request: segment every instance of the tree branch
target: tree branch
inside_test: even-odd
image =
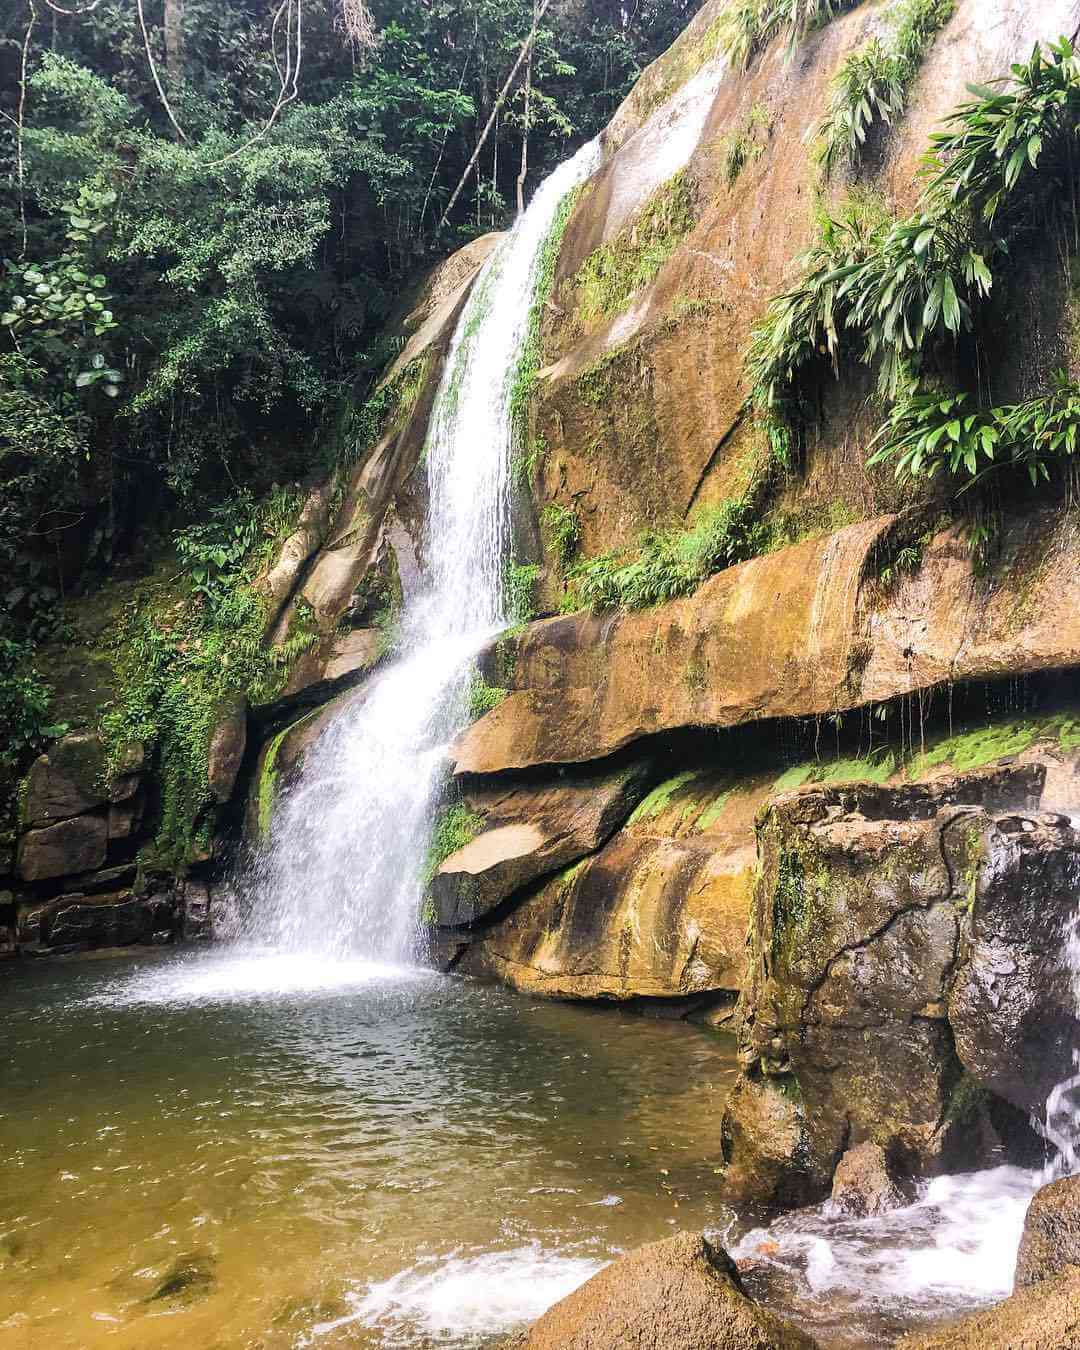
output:
[[[485,142],[520,68],[531,51],[540,24],[552,0],[541,0],[539,7],[535,12],[531,28],[523,43],[517,58],[506,80],[495,101],[493,109],[461,178],[450,198],[438,225],[438,233],[445,228],[450,214],[468,179],[476,165]]]

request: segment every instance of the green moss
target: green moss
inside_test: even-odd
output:
[[[830,760],[811,760],[792,766],[777,778],[772,788],[773,792],[787,791],[811,783],[837,783],[863,781],[885,783],[897,772],[896,756],[891,752],[880,751],[867,756]]]
[[[467,692],[467,702],[470,719],[475,721],[494,709],[507,697],[510,690],[488,684],[480,673],[474,670]]]
[[[1067,752],[1080,748],[1080,718],[1072,717],[1065,717],[1061,723],[1059,731],[1059,743],[1061,750]]]
[[[687,770],[663,782],[653,789],[637,806],[627,821],[627,826],[656,818],[669,806],[672,798],[678,790],[699,776],[698,770]]]
[[[729,789],[720,793],[700,814],[694,826],[696,832],[705,832],[714,826],[722,814],[733,791]]]
[[[530,409],[543,359],[543,316],[552,291],[562,241],[568,221],[579,199],[582,188],[578,187],[567,193],[558,206],[541,249],[523,343],[511,383],[510,398],[511,419],[518,452],[515,462],[515,482],[524,479],[523,486],[531,480],[543,451],[542,442],[529,436]]]
[[[947,764],[957,771],[966,771],[979,768],[1005,756],[1017,754],[1029,748],[1039,736],[1042,728],[1040,723],[1032,720],[1015,719],[1009,721],[990,724],[946,739],[916,757],[909,766],[909,775],[914,778],[920,777],[929,769]]]
[[[579,292],[578,317],[586,325],[621,312],[635,293],[650,282],[694,226],[695,190],[683,169],[657,188],[625,228],[616,236],[589,255],[573,279]]]
[[[953,1087],[943,1114],[944,1122],[955,1127],[961,1127],[975,1123],[992,1095],[964,1070]]]
[[[534,602],[534,592],[540,573],[540,565],[511,563],[507,569],[504,581],[506,613],[514,625],[524,625],[531,621],[535,615]]]
[[[437,815],[426,857],[423,874],[423,883],[426,888],[447,858],[471,842],[484,830],[484,817],[470,810],[461,802],[444,807]]]
[[[758,100],[738,125],[721,139],[718,147],[720,160],[728,190],[734,187],[744,168],[762,156],[772,130],[772,120],[767,106]]]

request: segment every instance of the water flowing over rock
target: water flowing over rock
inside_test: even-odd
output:
[[[464,724],[471,660],[486,641],[508,623],[503,583],[509,543],[512,436],[511,393],[544,243],[562,197],[595,168],[599,149],[590,143],[545,181],[515,229],[489,257],[461,313],[430,415],[425,447],[428,488],[424,585],[406,609],[396,661],[389,663],[307,751],[297,780],[276,808],[271,844],[240,886],[247,892],[252,933],[278,947],[315,949],[339,954],[355,951],[383,959],[409,959],[418,944],[419,901],[434,800],[448,741]],[[316,610],[325,605],[310,589],[321,584],[319,570],[338,566],[332,552],[324,553],[306,582],[305,595]]]
[[[843,1149],[868,1140],[881,1146],[911,1176],[988,1159],[1013,1133],[1022,1138],[1025,1113],[1041,1111],[1051,1086],[1072,1071],[1072,1048],[1080,1033],[1072,984],[1056,958],[1080,897],[1080,834],[1063,817],[1038,811],[1045,778],[1040,765],[1002,766],[897,788],[866,784],[800,790],[774,798],[759,821],[760,875],[751,923],[751,961],[741,1009],[740,1047],[749,1078],[728,1103],[724,1127],[730,1193],[772,1201],[823,1196]],[[768,1123],[778,1110],[791,1116],[790,1153],[780,1159]],[[763,1115],[758,1098],[777,1102]]]

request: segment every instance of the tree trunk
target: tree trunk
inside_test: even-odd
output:
[[[164,0],[164,30],[166,53],[166,68],[170,90],[174,91],[179,88],[183,78],[184,66],[184,35],[183,31],[184,9],[184,0]]]

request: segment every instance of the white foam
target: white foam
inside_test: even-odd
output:
[[[793,1277],[809,1297],[845,1291],[884,1308],[934,1302],[946,1309],[995,1300],[1011,1293],[1017,1251],[1027,1207],[1040,1182],[1039,1172],[1004,1166],[975,1173],[937,1178],[925,1185],[915,1203],[882,1216],[857,1219],[843,1216],[828,1204],[785,1215],[769,1227],[752,1230],[730,1249],[739,1264],[773,1266]]]
[[[153,969],[127,972],[90,1001],[111,1005],[156,1004],[233,1001],[345,991],[380,984],[431,979],[430,971],[357,959],[336,961],[307,955],[232,949],[226,957],[209,956],[205,952],[163,967],[155,964]]]
[[[346,1325],[360,1325],[381,1332],[381,1344],[387,1348],[415,1346],[418,1335],[435,1341],[489,1336],[507,1332],[538,1317],[602,1268],[603,1262],[560,1254],[534,1244],[507,1251],[464,1254],[459,1249],[448,1256],[425,1258],[388,1279],[350,1296],[351,1311],[344,1317],[317,1325],[300,1344],[313,1346],[319,1338]]]

